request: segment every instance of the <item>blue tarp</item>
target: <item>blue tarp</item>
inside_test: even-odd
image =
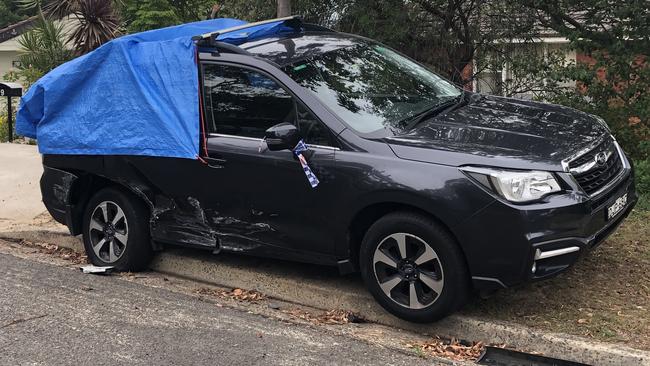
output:
[[[17,134],[37,139],[40,153],[45,154],[129,155],[140,155],[187,158],[197,158],[199,151],[199,91],[196,49],[192,37],[247,23],[234,19],[213,19],[124,36],[107,43],[90,53],[59,66],[33,84],[22,98],[16,121]],[[220,35],[219,40],[235,44],[248,40],[290,31],[283,22],[274,22]]]

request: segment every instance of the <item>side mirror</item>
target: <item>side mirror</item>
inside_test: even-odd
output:
[[[272,151],[278,151],[287,149],[292,150],[297,145],[300,140],[300,134],[296,126],[290,123],[284,122],[271,127],[265,131],[265,139],[268,149]]]

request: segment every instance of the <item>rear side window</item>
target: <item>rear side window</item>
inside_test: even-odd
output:
[[[296,123],[296,109],[293,97],[272,79],[261,73],[248,69],[230,66],[211,64],[203,64],[204,81],[205,117],[209,132],[231,135],[258,138],[263,138],[266,130],[274,125],[283,122]]]

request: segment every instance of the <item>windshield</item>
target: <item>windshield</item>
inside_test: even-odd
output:
[[[460,90],[445,80],[411,60],[385,47],[369,44],[363,44],[329,52],[295,63],[284,68],[285,72],[301,85],[310,90],[323,102],[354,129],[363,133],[370,133],[386,127],[394,129],[404,129],[405,122],[422,113],[461,94]]]

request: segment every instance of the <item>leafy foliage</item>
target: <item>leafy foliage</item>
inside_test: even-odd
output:
[[[4,115],[0,115],[0,142],[7,142],[9,136],[7,122],[7,116],[3,114]]]
[[[119,35],[120,20],[111,1],[103,0],[68,0],[67,2],[71,3],[70,7],[79,24],[74,29],[71,35],[71,40],[75,47],[77,54],[84,54],[89,52],[109,41],[115,38]]]
[[[276,11],[276,5],[275,0],[250,0],[246,1],[220,1],[219,4],[220,5],[219,10],[216,14],[217,17],[232,17],[250,21],[256,21],[275,17]]]
[[[122,2],[121,11],[127,29],[131,32],[144,31],[184,23],[208,19],[212,17],[236,17],[249,20],[254,19],[269,18],[274,16],[273,6],[274,1],[263,1],[259,0],[245,1],[230,1],[226,2],[213,0],[126,0]]]
[[[41,18],[53,21],[69,17],[74,20],[71,24],[73,29],[70,35],[70,40],[75,49],[77,55],[81,55],[91,51],[119,35],[121,22],[116,9],[121,0],[16,0],[25,9],[37,9]]]
[[[636,178],[637,190],[642,193],[637,207],[644,210],[650,210],[650,159],[645,159],[643,160],[637,160],[635,165],[636,173]]]
[[[31,84],[43,75],[59,65],[75,56],[87,53],[116,37],[120,34],[120,20],[115,8],[115,2],[106,0],[17,0],[16,2],[24,11],[35,11],[39,16],[38,21],[32,30],[21,35],[18,41],[23,50],[19,57],[21,64],[17,75],[8,75],[12,77],[22,79],[25,84]]]
[[[177,14],[173,6],[166,0],[139,0],[137,1],[129,1],[126,6],[126,14],[130,14],[131,18],[128,27],[129,32],[137,32],[160,28],[181,23],[181,19]]]
[[[629,154],[636,160],[643,161],[650,157],[650,6],[647,1],[631,0],[618,1],[604,0],[578,0],[556,1],[523,0],[526,4],[537,11],[543,25],[552,29],[569,39],[577,51],[585,55],[583,60],[561,70],[558,77],[579,82],[577,89],[559,89],[554,93],[549,93],[548,99],[604,117]]]
[[[223,1],[209,0],[168,0],[180,22],[184,23],[207,19],[209,18],[215,5],[220,9],[219,3],[224,3]]]
[[[71,50],[67,46],[67,37],[63,25],[47,19],[41,18],[34,29],[24,34],[17,41],[24,51],[18,56],[21,63],[20,72],[27,84],[31,84],[35,81],[42,75],[66,61],[71,59],[73,55]]]
[[[381,40],[409,55],[431,66],[458,84],[466,84],[472,80],[474,73],[472,62],[482,55],[502,53],[498,45],[514,38],[526,40],[530,38],[534,20],[529,14],[522,10],[518,3],[501,0],[387,0],[381,1],[359,0],[345,2],[337,8],[341,18],[338,24],[339,29],[350,32],[358,33]]]
[[[0,29],[16,23],[27,18],[36,14],[32,9],[23,9],[16,3],[12,0],[0,0]]]

